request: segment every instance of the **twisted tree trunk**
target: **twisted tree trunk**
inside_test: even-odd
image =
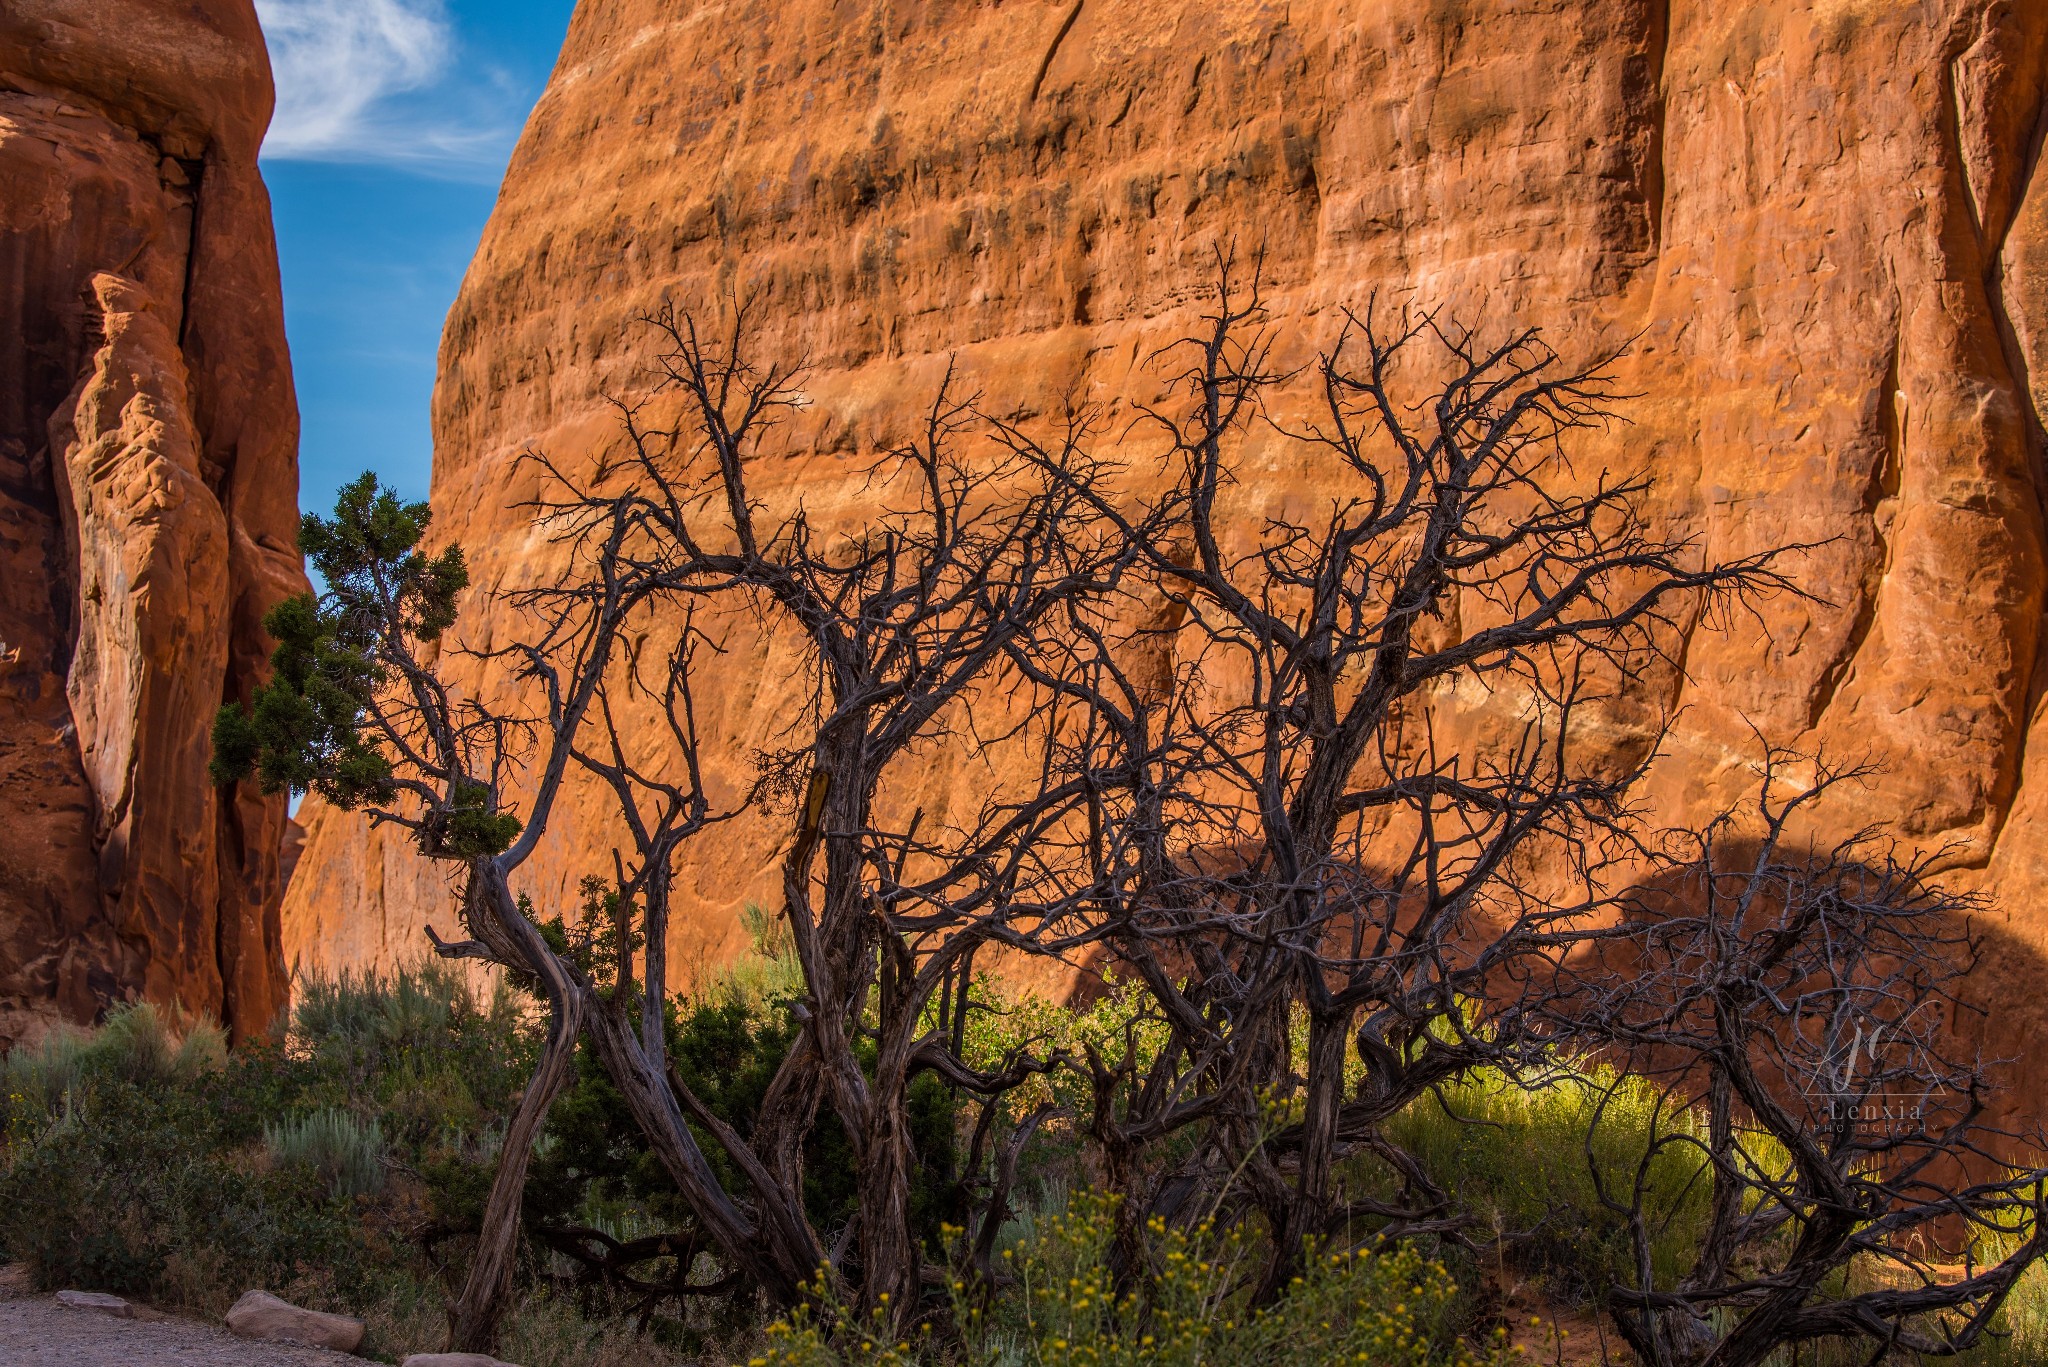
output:
[[[542,1055],[511,1116],[486,1206],[476,1252],[462,1291],[450,1309],[449,1352],[489,1353],[494,1346],[510,1288],[519,1239],[524,1187],[534,1142],[552,1104],[570,1079],[583,1013],[583,994],[573,989],[557,996],[551,993],[551,1017]]]

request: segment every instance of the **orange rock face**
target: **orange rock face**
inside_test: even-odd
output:
[[[278,853],[285,815],[281,799],[218,798],[206,774],[212,712],[254,687],[269,653],[259,622],[270,605],[306,584],[295,547],[297,429],[268,201],[255,161],[272,102],[267,58],[251,0],[11,0],[0,9],[0,702],[0,1040],[30,1036],[55,1018],[86,1022],[109,1003],[136,996],[217,1016],[241,1033],[266,1029],[284,1002]]]
[[[1159,393],[1143,358],[1192,322],[1220,242],[1264,248],[1274,321],[1297,356],[1332,339],[1345,302],[1430,305],[1478,326],[1539,325],[1569,358],[1634,341],[1622,366],[1629,424],[1580,447],[1580,461],[1652,472],[1660,521],[1722,558],[1781,543],[1812,543],[1792,571],[1811,595],[1685,642],[1685,671],[1634,681],[1639,717],[1679,716],[1650,788],[1657,815],[1684,821],[1716,809],[1754,783],[1755,735],[1883,765],[1869,790],[1837,807],[1841,830],[1883,818],[1997,899],[2000,991],[2023,1030],[2044,1029],[2030,981],[2048,926],[2048,740],[2037,661],[2043,605],[2042,418],[2048,411],[2048,175],[2036,172],[2048,84],[2048,6],[1997,0],[1785,0],[1742,6],[1686,0],[920,1],[884,6],[583,0],[444,335],[436,414],[436,529],[465,543],[486,592],[549,573],[551,550],[509,506],[531,488],[523,448],[586,464],[615,431],[599,395],[642,386],[651,338],[631,321],[666,297],[697,304],[741,287],[768,321],[767,351],[810,358],[810,407],[757,477],[773,497],[801,494],[816,519],[859,524],[863,459],[927,399],[949,356],[996,402],[1027,419],[1074,393],[1117,408]],[[450,917],[446,891],[403,845],[340,813],[318,813],[286,907],[288,952],[307,965],[390,960],[419,952],[421,922]],[[786,652],[740,642],[715,668],[699,715],[731,793],[803,690]],[[670,951],[683,964],[734,951],[744,901],[773,902],[776,829],[738,822],[691,856],[697,912]],[[609,867],[601,802],[572,800],[539,857],[534,896],[564,899],[582,872]],[[1318,477],[1277,439],[1249,450],[1242,517],[1315,496]],[[917,781],[927,802],[963,801],[980,784],[973,755],[945,753]],[[480,594],[463,629],[479,644],[512,629],[508,611]],[[1622,719],[1612,743],[1625,750],[1648,732]]]

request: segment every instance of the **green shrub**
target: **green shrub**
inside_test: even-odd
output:
[[[286,1043],[248,1043],[225,1057],[220,1031],[195,1024],[177,1028],[150,1005],[123,1006],[95,1031],[61,1029],[0,1061],[6,1111],[0,1134],[0,1260],[25,1260],[40,1284],[99,1287],[212,1310],[250,1286],[295,1287],[308,1302],[370,1303],[392,1284],[437,1280],[432,1264],[398,1232],[413,1220],[399,1208],[434,1202],[414,1184],[364,1204],[386,1186],[387,1155],[411,1172],[437,1168],[488,1177],[510,1103],[527,1077],[535,1027],[509,994],[497,993],[486,1004],[458,974],[433,964],[392,973],[303,982]],[[438,1252],[460,1275],[460,1239]]]
[[[444,1160],[452,1153],[477,1159],[494,1143],[494,1132],[529,1077],[541,1029],[529,1008],[500,984],[485,998],[460,973],[431,960],[383,974],[373,972],[300,982],[284,1058],[261,1060],[256,1071],[279,1087],[267,1100],[270,1117],[332,1108],[379,1119],[385,1142],[402,1161],[417,1166]]]
[[[65,1025],[51,1031],[35,1048],[16,1048],[0,1064],[0,1105],[5,1105],[6,1132],[11,1133],[60,1111],[67,1096],[75,1090],[83,1070],[83,1056],[92,1038],[86,1033]]]
[[[539,1023],[518,997],[434,964],[302,983],[284,1043],[244,1045],[224,1059],[218,1030],[178,1026],[147,1005],[119,1009],[96,1031],[59,1030],[0,1061],[0,1260],[24,1260],[41,1284],[100,1287],[212,1310],[254,1284],[370,1315],[380,1352],[433,1346],[444,1289],[455,1282],[489,1187],[508,1111],[532,1065]],[[1039,1203],[1004,1228],[1006,1289],[955,1306],[959,1335],[945,1351],[962,1366],[1345,1362],[1434,1367],[1471,1358],[1458,1339],[1472,1306],[1421,1248],[1318,1260],[1278,1304],[1255,1313],[1243,1304],[1255,1232],[1148,1228],[1151,1262],[1128,1295],[1112,1291],[1103,1255],[1112,1204],[1089,1193],[1090,1163],[1079,1127],[1057,1118],[1040,1129],[1016,1188]],[[1517,1247],[1518,1270],[1544,1272],[1566,1295],[1596,1299],[1628,1252],[1623,1228],[1600,1207],[1586,1153],[1611,1180],[1629,1179],[1651,1138],[1683,1133],[1696,1119],[1662,1107],[1649,1086],[1593,1067],[1531,1090],[1487,1074],[1409,1108],[1387,1132],[1501,1231],[1535,1232]],[[527,1226],[585,1224],[622,1239],[692,1227],[692,1219],[595,1060],[580,1053],[576,1081],[557,1103],[531,1172]],[[529,1363],[672,1363],[678,1349],[758,1336],[751,1293],[629,1316],[579,1267],[535,1241],[521,1263],[526,1295],[505,1333]],[[746,1135],[797,1029],[789,1010],[787,954],[766,918],[752,918],[758,956],[670,1009],[665,1024],[675,1070],[713,1111]],[[1006,997],[984,980],[966,1026],[971,1059],[991,1067],[1016,1047],[1147,1057],[1160,1032],[1117,984],[1084,1010]],[[963,1118],[947,1088],[929,1075],[912,1091],[920,1227],[935,1258],[960,1207]],[[764,1364],[866,1367],[936,1355],[879,1337],[829,1305],[776,1326]],[[1683,1273],[1704,1218],[1709,1187],[1695,1148],[1670,1145],[1648,1167],[1660,1284]],[[852,1148],[826,1107],[805,1145],[807,1215],[831,1240],[856,1213]],[[2048,1276],[2035,1269],[2003,1311],[2004,1339],[1964,1359],[1988,1367],[2048,1359]],[[1043,1101],[1085,1108],[1085,1083],[1058,1073],[1009,1098],[1012,1122]],[[1350,1196],[1388,1191],[1386,1170],[1360,1159],[1342,1174]],[[674,1274],[667,1263],[642,1268],[650,1284]],[[435,1231],[431,1248],[410,1242],[419,1227]],[[714,1164],[726,1156],[700,1134]]]
[[[2048,1360],[2048,1266],[2037,1261],[2024,1272],[1993,1321],[1992,1333],[1971,1350],[1949,1360],[1965,1367],[2037,1367]],[[2017,1234],[1985,1241],[1976,1253],[1980,1266],[2002,1259],[2017,1248],[2021,1236]],[[1833,1367],[1818,1362],[1814,1367]]]
[[[0,1253],[28,1264],[38,1285],[91,1287],[214,1308],[250,1285],[282,1286],[308,1267],[344,1273],[356,1264],[350,1214],[313,1179],[293,1171],[266,1171],[221,1141],[204,1100],[191,1094],[108,1079],[82,1086],[61,1116],[10,1142],[0,1177]]]
[[[604,1226],[635,1206],[676,1227],[688,1227],[692,1217],[657,1158],[650,1152],[620,1095],[586,1044],[578,1049],[576,1082],[555,1102],[546,1131],[549,1143],[536,1157],[526,1208],[530,1220]],[[798,1033],[785,1001],[767,1003],[736,992],[719,999],[674,1003],[666,1021],[668,1052],[676,1073],[712,1112],[743,1135],[751,1133],[770,1084]],[[937,1078],[926,1074],[909,1089],[911,1132],[918,1160],[912,1191],[913,1209],[928,1247],[937,1252],[941,1222],[957,1213],[956,1122],[953,1097]],[[828,1106],[821,1109],[805,1142],[804,1201],[808,1217],[820,1230],[842,1229],[855,1213],[858,1177],[853,1148]],[[698,1143],[732,1190],[744,1185],[721,1146],[706,1132],[697,1131]]]
[[[1030,1234],[1003,1253],[1004,1272],[1016,1285],[984,1311],[964,1283],[955,1282],[957,1346],[903,1341],[881,1331],[883,1316],[866,1325],[826,1298],[821,1313],[799,1312],[770,1326],[766,1351],[751,1359],[748,1367],[899,1367],[941,1360],[979,1367],[1351,1367],[1473,1367],[1507,1360],[1505,1341],[1477,1350],[1459,1337],[1467,1302],[1445,1268],[1410,1246],[1385,1246],[1317,1255],[1275,1304],[1255,1309],[1246,1304],[1246,1284],[1258,1267],[1253,1238],[1242,1227],[1220,1234],[1205,1223],[1188,1232],[1154,1220],[1147,1229],[1148,1267],[1135,1290],[1119,1294],[1108,1271],[1107,1254],[1114,1230],[1115,1199],[1081,1192],[1067,1208],[1032,1220]]]
[[[507,1317],[498,1352],[522,1367],[698,1367],[700,1360],[694,1353],[686,1356],[640,1331],[632,1315],[597,1310],[594,1314],[564,1298],[543,1294],[528,1297]]]
[[[1486,1073],[1418,1101],[1387,1127],[1388,1137],[1415,1155],[1436,1181],[1505,1232],[1532,1233],[1516,1255],[1525,1268],[1546,1273],[1568,1294],[1598,1297],[1632,1261],[1626,1229],[1600,1202],[1588,1151],[1612,1193],[1626,1194],[1654,1137],[1683,1132],[1698,1122],[1690,1111],[1676,1110],[1652,1083],[1596,1067],[1560,1074],[1539,1086],[1522,1086],[1497,1073]],[[1689,1144],[1667,1144],[1652,1158],[1646,1173],[1647,1209],[1654,1213],[1653,1266],[1659,1285],[1670,1285],[1689,1268],[1708,1216],[1712,1180],[1701,1150]],[[1378,1174],[1352,1177],[1369,1187]]]
[[[2027,1270],[2007,1300],[1998,1328],[2006,1337],[1995,1348],[2008,1362],[2048,1363],[2048,1266],[2038,1262]]]
[[[52,1030],[34,1047],[13,1050],[0,1063],[0,1093],[4,1093],[7,1122],[53,1116],[87,1077],[109,1077],[132,1083],[191,1082],[222,1067],[226,1054],[224,1033],[210,1023],[192,1022],[178,1035],[152,1003],[133,1003],[114,1008],[97,1031],[84,1031],[63,1024]]]
[[[126,1081],[137,1083],[189,1083],[221,1067],[226,1057],[225,1035],[215,1024],[198,1021],[179,1022],[176,1030],[151,1003],[134,1003],[112,1010],[80,1056],[86,1068],[98,1067]]]
[[[343,1110],[327,1109],[265,1127],[265,1143],[275,1164],[307,1170],[320,1180],[332,1196],[345,1199],[372,1194],[383,1188],[385,1176],[383,1136],[378,1120],[362,1122]]]
[[[742,908],[741,925],[748,937],[752,951],[702,977],[692,993],[699,1001],[721,1002],[738,1000],[754,1013],[764,1013],[805,995],[804,980],[787,921],[750,902]]]
[[[799,1032],[791,1007],[801,993],[801,974],[785,924],[749,904],[742,914],[753,952],[700,981],[696,996],[669,1002],[664,1023],[668,1055],[676,1075],[710,1110],[743,1136],[751,1134],[770,1085]],[[531,1226],[574,1224],[598,1228],[618,1236],[692,1228],[695,1220],[587,1043],[578,1047],[575,1082],[555,1103],[531,1172],[524,1209]],[[958,1214],[962,1193],[957,1170],[957,1120],[954,1096],[936,1076],[924,1075],[909,1088],[910,1127],[917,1161],[911,1193],[916,1226],[931,1254],[938,1255],[942,1222]],[[852,1145],[829,1107],[821,1107],[803,1147],[806,1216],[820,1231],[841,1231],[856,1213],[858,1173]],[[587,956],[602,937],[593,932],[612,904],[601,883],[586,879],[583,926],[576,929],[555,921],[546,930],[565,951]],[[730,1191],[746,1185],[715,1138],[693,1125],[699,1145]],[[455,1173],[435,1172],[435,1186],[452,1190]],[[480,1211],[483,1190],[474,1186],[469,1198]],[[863,1064],[873,1063],[873,1045],[860,1049]],[[640,1006],[636,999],[629,1008],[637,1027]],[[742,1302],[752,1299],[750,1286],[737,1293]]]

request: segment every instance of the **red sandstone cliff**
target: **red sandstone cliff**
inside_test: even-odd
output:
[[[1915,842],[1954,842],[1956,876],[1993,892],[2004,921],[1999,973],[2027,980],[2048,935],[2048,728],[2037,661],[2043,604],[2042,419],[2048,412],[2048,174],[2036,174],[2048,84],[2048,6],[2000,0],[1787,0],[1738,6],[1690,0],[1362,0],[1281,5],[1175,0],[940,0],[873,6],[584,0],[444,334],[436,411],[435,526],[466,543],[483,590],[512,588],[547,570],[550,550],[508,506],[527,489],[512,457],[531,443],[574,465],[613,432],[599,390],[633,390],[649,341],[630,322],[665,295],[698,302],[737,282],[759,295],[783,354],[809,355],[811,410],[764,485],[802,492],[815,514],[858,521],[859,460],[927,396],[948,353],[991,395],[1026,413],[1074,390],[1108,401],[1147,393],[1138,359],[1186,326],[1218,240],[1265,244],[1276,318],[1303,347],[1328,339],[1337,307],[1375,289],[1477,322],[1534,321],[1570,356],[1638,336],[1626,368],[1632,422],[1585,458],[1655,472],[1662,518],[1721,557],[1784,542],[1824,542],[1797,570],[1818,601],[1775,603],[1772,620],[1690,640],[1686,676],[1638,680],[1642,716],[1684,710],[1651,794],[1666,818],[1703,814],[1752,782],[1752,721],[1776,741],[1875,758],[1887,767],[1876,788],[1837,820],[1895,819]],[[422,922],[449,919],[447,895],[408,848],[337,812],[318,812],[285,910],[288,953],[308,965],[386,961],[420,952]],[[671,949],[685,963],[736,948],[742,901],[774,899],[768,828],[734,825],[691,857],[697,913]],[[700,717],[735,786],[798,689],[773,643],[726,657]],[[569,803],[542,854],[537,896],[565,894],[605,847],[593,800]],[[1245,515],[1313,491],[1278,452]],[[974,790],[970,757],[943,756],[922,783],[929,801]],[[462,629],[487,642],[502,610],[480,597]],[[2031,991],[2008,994],[2017,1028],[2043,1029]],[[1623,717],[1614,745],[1642,739]]]
[[[255,161],[272,103],[267,57],[251,0],[7,0],[0,4],[0,852],[0,1041],[32,1033],[52,1019],[88,1020],[109,1002],[136,996],[221,1017],[239,1032],[266,1028],[285,1000],[278,911],[283,802],[244,794],[223,805],[206,776],[210,719],[223,700],[246,695],[268,659],[259,619],[271,604],[305,584],[295,547],[297,426],[267,195]]]

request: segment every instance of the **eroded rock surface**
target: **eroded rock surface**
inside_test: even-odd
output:
[[[1780,543],[1812,543],[1795,569],[1812,600],[1776,599],[1762,621],[1691,634],[1679,672],[1634,681],[1643,719],[1682,709],[1677,737],[1651,784],[1658,814],[1679,821],[1713,811],[1754,782],[1755,735],[1882,764],[1871,790],[1838,806],[1840,830],[1885,817],[1997,897],[2003,1029],[2043,1030],[2034,975],[2048,925],[2048,743],[2036,670],[2044,586],[2040,464],[2048,378],[2048,177],[2039,174],[2048,7],[1997,0],[1810,0],[1733,6],[1644,0],[1398,0],[1280,5],[1162,0],[937,0],[888,6],[583,0],[444,335],[436,411],[435,527],[465,543],[486,592],[530,583],[559,554],[510,506],[533,488],[528,446],[585,466],[615,431],[600,394],[641,389],[652,338],[632,322],[665,298],[702,305],[733,285],[751,291],[773,355],[810,357],[809,410],[757,477],[770,498],[801,493],[816,520],[851,527],[861,518],[863,457],[906,427],[951,357],[990,398],[1026,420],[1074,394],[1111,405],[1104,431],[1159,388],[1142,359],[1190,325],[1220,242],[1264,248],[1274,318],[1297,356],[1331,339],[1345,302],[1428,305],[1483,326],[1538,323],[1569,358],[1636,340],[1621,368],[1631,424],[1580,446],[1581,461],[1653,472],[1659,519],[1722,558]],[[288,952],[308,966],[388,961],[419,952],[421,922],[450,917],[449,893],[395,836],[319,811],[287,903]],[[738,950],[742,903],[775,901],[775,827],[740,822],[690,855],[696,915],[677,928],[672,963]],[[786,652],[763,642],[724,657],[699,704],[730,797],[803,689]],[[568,902],[578,876],[609,865],[600,801],[574,797],[542,851],[534,895]],[[1246,520],[1315,495],[1317,475],[1273,441],[1239,504]],[[966,802],[981,783],[969,754],[934,755],[917,800]],[[510,610],[479,597],[462,628],[479,645],[506,629]],[[1612,743],[1641,743],[1623,718]]]
[[[230,1332],[242,1338],[307,1345],[350,1354],[359,1346],[367,1329],[364,1321],[356,1318],[305,1309],[262,1290],[254,1289],[247,1291],[226,1314],[225,1323]]]
[[[247,696],[268,660],[259,620],[273,602],[305,586],[295,545],[297,428],[268,201],[255,161],[272,102],[267,58],[251,0],[11,0],[0,8],[0,481],[0,889],[0,1044],[60,1019],[86,1022],[110,1003],[137,996],[225,1019],[239,1034],[267,1028],[285,1000],[280,928],[282,801],[242,794],[222,802],[206,776],[210,719],[223,700]]]

